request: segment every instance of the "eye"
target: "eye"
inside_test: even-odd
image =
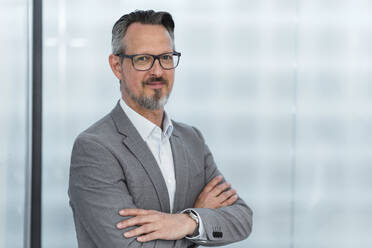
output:
[[[151,61],[151,56],[145,55],[139,55],[134,57],[134,62],[143,63],[147,63],[145,62]]]
[[[166,54],[164,55],[162,55],[161,58],[162,60],[167,61],[171,61],[173,57],[171,56],[173,55]]]

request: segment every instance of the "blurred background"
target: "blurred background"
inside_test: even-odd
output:
[[[176,75],[175,87],[166,108],[173,118],[196,126],[202,131],[220,169],[240,195],[254,211],[254,229],[249,239],[227,246],[233,248],[329,248],[372,247],[372,112],[372,1],[366,0],[169,0],[143,1],[108,0],[104,1],[71,0],[43,0],[43,126],[42,245],[46,248],[78,247],[67,193],[70,157],[73,141],[78,134],[112,109],[120,97],[119,84],[108,66],[112,26],[120,16],[136,9],[151,9],[168,11],[174,16],[176,49],[183,54]],[[30,76],[29,47],[30,39],[29,0],[0,0],[0,117],[0,248],[25,247],[25,220],[29,187],[27,182],[30,126]]]

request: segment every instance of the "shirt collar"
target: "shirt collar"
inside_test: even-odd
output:
[[[156,129],[160,129],[160,128],[150,121],[135,111],[125,103],[125,102],[121,97],[120,101],[120,105],[125,113],[133,124],[143,139],[146,140],[151,136]],[[164,110],[164,116],[162,126],[163,124],[162,138],[170,138],[171,135],[173,131],[173,125],[171,120],[166,112]]]

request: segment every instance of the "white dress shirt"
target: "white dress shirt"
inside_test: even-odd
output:
[[[175,190],[176,192],[176,184],[174,167],[173,156],[169,139],[173,130],[173,125],[167,113],[164,110],[163,126],[163,130],[128,106],[123,99],[120,99],[120,104],[123,110],[148,146],[156,160],[157,163],[161,171],[166,184],[169,196],[171,213],[173,213]],[[199,220],[199,234],[192,237],[185,237],[191,239],[206,240],[206,235],[204,231],[204,227],[200,216],[196,213]]]

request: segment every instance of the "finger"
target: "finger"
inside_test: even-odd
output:
[[[154,215],[145,215],[143,216],[138,216],[124,220],[120,222],[116,225],[118,229],[122,229],[133,226],[138,225],[142,225],[153,222],[156,218]]]
[[[152,210],[138,209],[123,209],[119,211],[119,215],[124,216],[138,216],[152,214],[156,213],[157,211]]]
[[[230,206],[238,200],[238,195],[236,194],[232,196],[223,202],[221,203],[221,207]]]
[[[236,190],[235,189],[231,189],[229,190],[228,190],[220,194],[217,198],[218,202],[222,203],[223,202],[232,196],[236,194]]]
[[[222,183],[216,186],[211,192],[212,195],[217,196],[226,190],[230,188],[231,184],[227,182],[223,182],[225,183]]]
[[[148,242],[154,240],[160,239],[160,237],[158,233],[156,232],[153,232],[149,233],[145,235],[143,235],[139,237],[137,237],[137,241],[140,242]]]
[[[223,177],[220,175],[221,176],[217,176],[210,181],[204,188],[202,192],[205,193],[207,193],[214,189],[216,185],[222,181]]]
[[[154,231],[155,231],[155,229],[154,225],[151,224],[147,224],[134,229],[124,233],[123,235],[127,238],[135,237],[140,235],[150,233]]]

